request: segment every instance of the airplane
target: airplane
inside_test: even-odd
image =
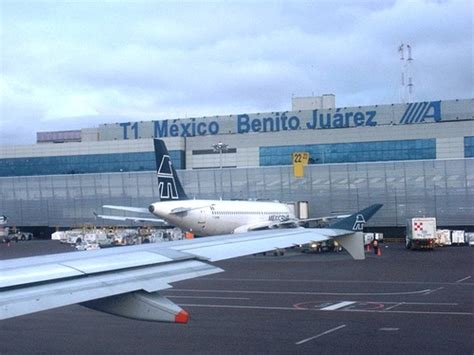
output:
[[[190,232],[198,236],[206,236],[226,234],[241,233],[258,230],[280,228],[293,228],[308,222],[317,221],[326,222],[333,219],[340,219],[350,216],[346,215],[312,218],[298,220],[287,204],[278,202],[258,201],[226,200],[213,200],[191,199],[186,195],[172,162],[164,141],[156,138],[154,143],[160,201],[151,204],[148,209],[135,207],[104,205],[103,208],[139,213],[145,213],[150,212],[158,218],[126,217],[106,215],[96,215],[96,217],[107,219],[141,222],[153,222],[161,224],[166,223],[177,227],[186,232]]]
[[[78,304],[100,311],[132,319],[180,323],[187,323],[190,315],[179,306],[160,294],[159,291],[171,288],[174,282],[222,272],[222,269],[212,265],[211,262],[309,243],[334,239],[344,247],[355,260],[364,259],[363,235],[361,231],[366,223],[383,205],[375,204],[333,224],[330,228],[313,229],[300,227],[259,230],[240,234],[231,234],[153,244],[146,244],[116,248],[37,256],[0,261],[0,319],[2,320],[69,305]]]

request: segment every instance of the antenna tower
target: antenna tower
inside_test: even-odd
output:
[[[412,49],[411,45],[402,43],[399,47],[398,51],[400,55],[401,73],[400,98],[401,103],[408,103],[412,101],[413,87],[414,87],[412,75],[412,65],[413,61],[412,54]],[[406,58],[404,57],[406,53]]]

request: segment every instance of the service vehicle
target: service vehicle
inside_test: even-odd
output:
[[[433,249],[435,245],[436,237],[436,218],[432,217],[417,217],[415,218],[411,218],[407,220],[406,229],[406,249]]]
[[[436,246],[442,246],[451,245],[451,231],[448,229],[438,229],[436,232],[436,240],[435,242]]]
[[[311,253],[332,252],[339,252],[343,250],[342,246],[335,240],[324,240],[326,241],[308,243],[302,251],[304,253]]]
[[[23,232],[18,230],[12,232],[10,229],[10,233],[7,227],[5,230],[7,231],[2,233],[4,243],[8,243],[14,241],[16,242],[21,241],[32,240],[33,238],[33,234],[29,232]]]

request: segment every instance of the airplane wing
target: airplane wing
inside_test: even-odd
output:
[[[137,319],[178,322],[187,318],[183,310],[155,292],[172,287],[169,283],[224,271],[207,263],[207,261],[216,261],[309,242],[329,239],[332,236],[313,230],[298,228],[285,230],[253,232],[241,235],[230,235],[118,248],[15,259],[0,262],[0,320],[72,304],[88,302],[86,306],[111,313]]]
[[[184,323],[188,321],[188,313],[158,292],[171,287],[170,283],[224,271],[210,264],[210,262],[291,246],[335,238],[357,259],[362,259],[364,255],[362,233],[347,229],[358,226],[361,218],[369,219],[381,206],[377,205],[360,212],[339,223],[335,229],[310,229],[300,228],[258,231],[237,235],[228,235],[126,247],[40,256],[0,261],[0,319],[6,319],[18,316],[78,303],[94,309],[117,315],[135,319]]]

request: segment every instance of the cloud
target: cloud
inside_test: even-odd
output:
[[[410,43],[413,49],[414,100],[465,98],[473,96],[472,61],[473,41],[471,5],[469,1],[402,1],[376,1],[258,2],[118,2],[1,2],[1,119],[0,144],[34,143],[36,131],[89,127],[115,119],[137,120],[283,110],[290,109],[292,95],[306,96],[312,94],[335,93],[338,107],[398,102],[400,63],[397,48],[401,42]]]

